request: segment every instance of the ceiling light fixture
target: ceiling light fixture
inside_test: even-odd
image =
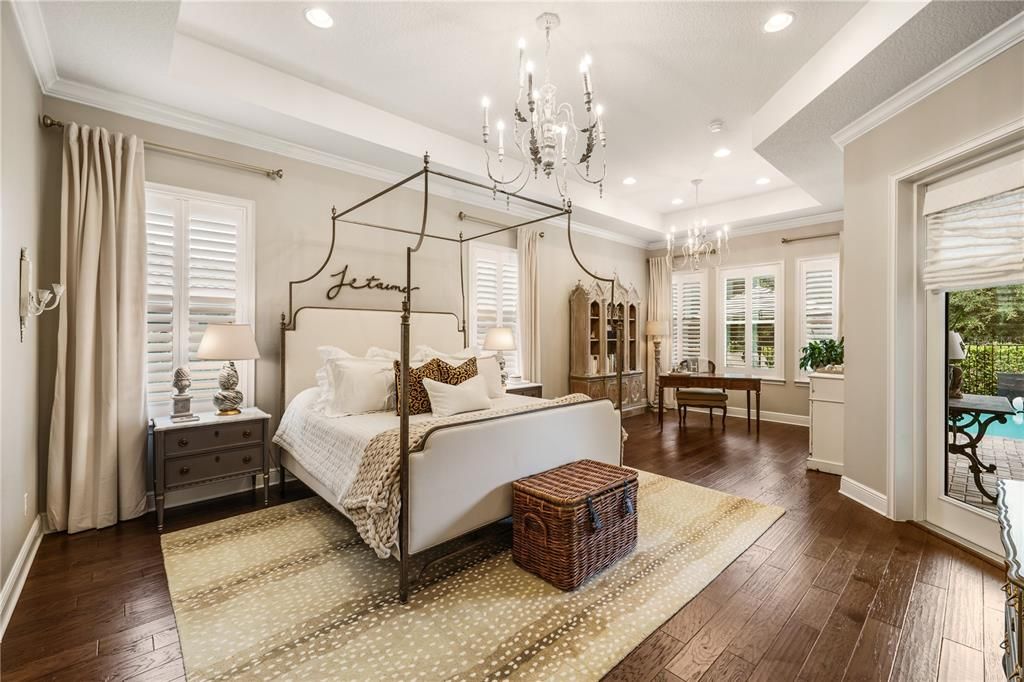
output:
[[[671,202],[672,205],[680,205],[685,201],[681,198],[676,197],[678,198],[673,198]]]
[[[717,119],[710,122],[708,128],[711,133],[716,134],[722,131],[724,127],[724,123],[720,120]]]
[[[765,185],[770,183],[771,182],[769,178],[765,177],[759,177],[755,182],[755,184],[760,185]]]
[[[568,186],[570,166],[580,180],[597,186],[602,197],[606,170],[604,151],[606,144],[602,105],[594,103],[591,55],[584,54],[579,64],[585,112],[585,119],[578,123],[573,108],[568,102],[555,100],[556,86],[550,82],[550,33],[561,24],[556,13],[544,12],[536,18],[537,27],[544,31],[546,45],[543,84],[534,89],[535,64],[526,58],[526,43],[523,38],[518,41],[518,83],[510,133],[512,143],[524,161],[518,172],[509,177],[505,174],[504,121],[498,121],[497,168],[492,169],[489,141],[489,101],[484,98],[482,135],[486,156],[486,172],[494,187],[515,194],[524,188],[531,176],[553,178],[565,206],[570,204]],[[600,149],[599,167],[592,170],[592,165],[598,166],[595,154]],[[635,184],[635,179],[627,178],[623,184]]]
[[[767,33],[773,33],[781,31],[785,29],[791,25],[795,18],[795,13],[786,11],[775,14],[767,20],[763,26],[763,31]]]
[[[333,19],[327,11],[321,8],[313,7],[305,10],[305,17],[308,22],[317,28],[326,29],[332,27],[334,23]]]
[[[723,147],[716,150],[713,155],[717,158],[725,158],[731,154],[731,150],[727,148]]]
[[[627,186],[635,185],[637,182],[636,178],[631,176],[625,177],[622,181],[624,185],[629,185]]]
[[[728,253],[729,225],[724,225],[715,231],[713,235],[709,232],[707,220],[699,217],[699,188],[703,180],[695,179],[690,182],[694,186],[695,194],[695,205],[694,214],[698,217],[687,230],[687,239],[682,245],[681,254],[683,258],[683,266],[689,266],[692,271],[697,271],[703,266],[710,265],[713,256],[717,256],[716,265],[721,265],[724,258],[723,246]],[[675,256],[675,226],[671,226],[670,231],[666,238],[667,253],[670,259]]]

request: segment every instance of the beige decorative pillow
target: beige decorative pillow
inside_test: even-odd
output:
[[[468,359],[464,362],[456,366],[438,358],[437,360],[440,364],[442,382],[451,385],[458,385],[469,379],[478,375],[478,368],[476,357]]]
[[[427,378],[440,382],[444,382],[441,366],[443,362],[435,358],[418,367],[409,367],[409,414],[414,415],[432,412],[428,393],[423,385],[423,379]],[[398,359],[394,361],[395,384],[396,414],[401,415],[401,363]]]

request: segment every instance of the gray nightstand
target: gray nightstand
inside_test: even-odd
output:
[[[543,385],[541,383],[529,382],[509,382],[506,387],[506,392],[508,393],[531,397],[542,398]]]
[[[172,491],[219,481],[252,476],[254,489],[257,476],[262,472],[264,504],[269,504],[269,415],[258,408],[246,408],[238,415],[218,416],[214,413],[201,413],[198,421],[175,423],[168,417],[160,417],[152,420],[154,456],[155,498],[158,532],[163,530],[165,492]]]

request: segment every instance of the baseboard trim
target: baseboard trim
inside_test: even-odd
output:
[[[844,475],[841,479],[839,493],[884,516],[888,516],[888,503],[887,496],[867,486],[853,480]]]
[[[1000,569],[1005,569],[1005,558],[950,532],[926,521],[909,520],[909,524],[919,528],[926,532],[954,545],[965,552]]]
[[[248,479],[240,478],[174,491],[169,491],[165,498],[165,510],[206,501],[239,493],[249,492],[252,488]],[[146,512],[155,512],[155,496],[153,491],[147,491]],[[270,472],[270,487],[278,486],[279,481],[279,474],[277,469],[273,468]],[[256,494],[262,494],[262,482],[257,487]],[[297,480],[289,475],[286,480]]]
[[[761,415],[761,420],[767,422],[779,423],[805,427],[809,427],[809,416],[767,411],[762,410]],[[746,419],[746,408],[731,406],[727,408],[727,416]],[[708,410],[705,408],[698,408],[690,407],[687,412],[696,413],[707,414]],[[674,416],[676,411],[674,407],[671,408],[666,406],[666,420],[671,412]],[[721,413],[716,407],[716,416]],[[657,406],[653,410],[657,415]],[[752,412],[752,421],[755,419]]]
[[[9,575],[0,592],[0,640],[2,640],[8,624],[12,616],[44,534],[44,525],[42,515],[37,515],[21,548]]]
[[[806,468],[808,469],[830,474],[843,475],[844,468],[843,464],[808,457],[806,461]]]

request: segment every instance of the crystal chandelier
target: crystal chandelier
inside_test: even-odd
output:
[[[558,14],[546,12],[537,17],[536,25],[544,31],[546,40],[543,85],[535,86],[535,64],[526,58],[526,41],[519,39],[518,88],[512,118],[512,128],[508,131],[509,140],[523,160],[515,174],[506,169],[506,123],[501,118],[497,122],[496,155],[492,155],[489,119],[491,102],[487,97],[482,98],[483,114],[482,134],[486,159],[486,173],[495,188],[515,194],[524,188],[531,176],[553,178],[564,205],[569,205],[568,183],[570,166],[582,182],[598,185],[602,198],[606,167],[604,152],[606,145],[602,105],[594,103],[590,55],[585,55],[579,64],[586,115],[585,123],[581,128],[570,103],[556,101],[556,87],[550,80],[550,39],[552,30],[560,25]],[[599,165],[594,156],[599,144],[601,151]]]
[[[703,179],[695,179],[691,181],[695,190],[695,213],[697,217],[687,229],[686,241],[681,244],[681,255],[683,259],[683,267],[689,267],[692,272],[698,270],[703,266],[708,266],[712,264],[721,265],[724,257],[724,252],[728,252],[729,226],[725,225],[711,233],[708,227],[707,220],[700,218],[699,189]],[[672,225],[666,238],[668,255],[670,260],[675,256],[676,234],[676,226]]]

